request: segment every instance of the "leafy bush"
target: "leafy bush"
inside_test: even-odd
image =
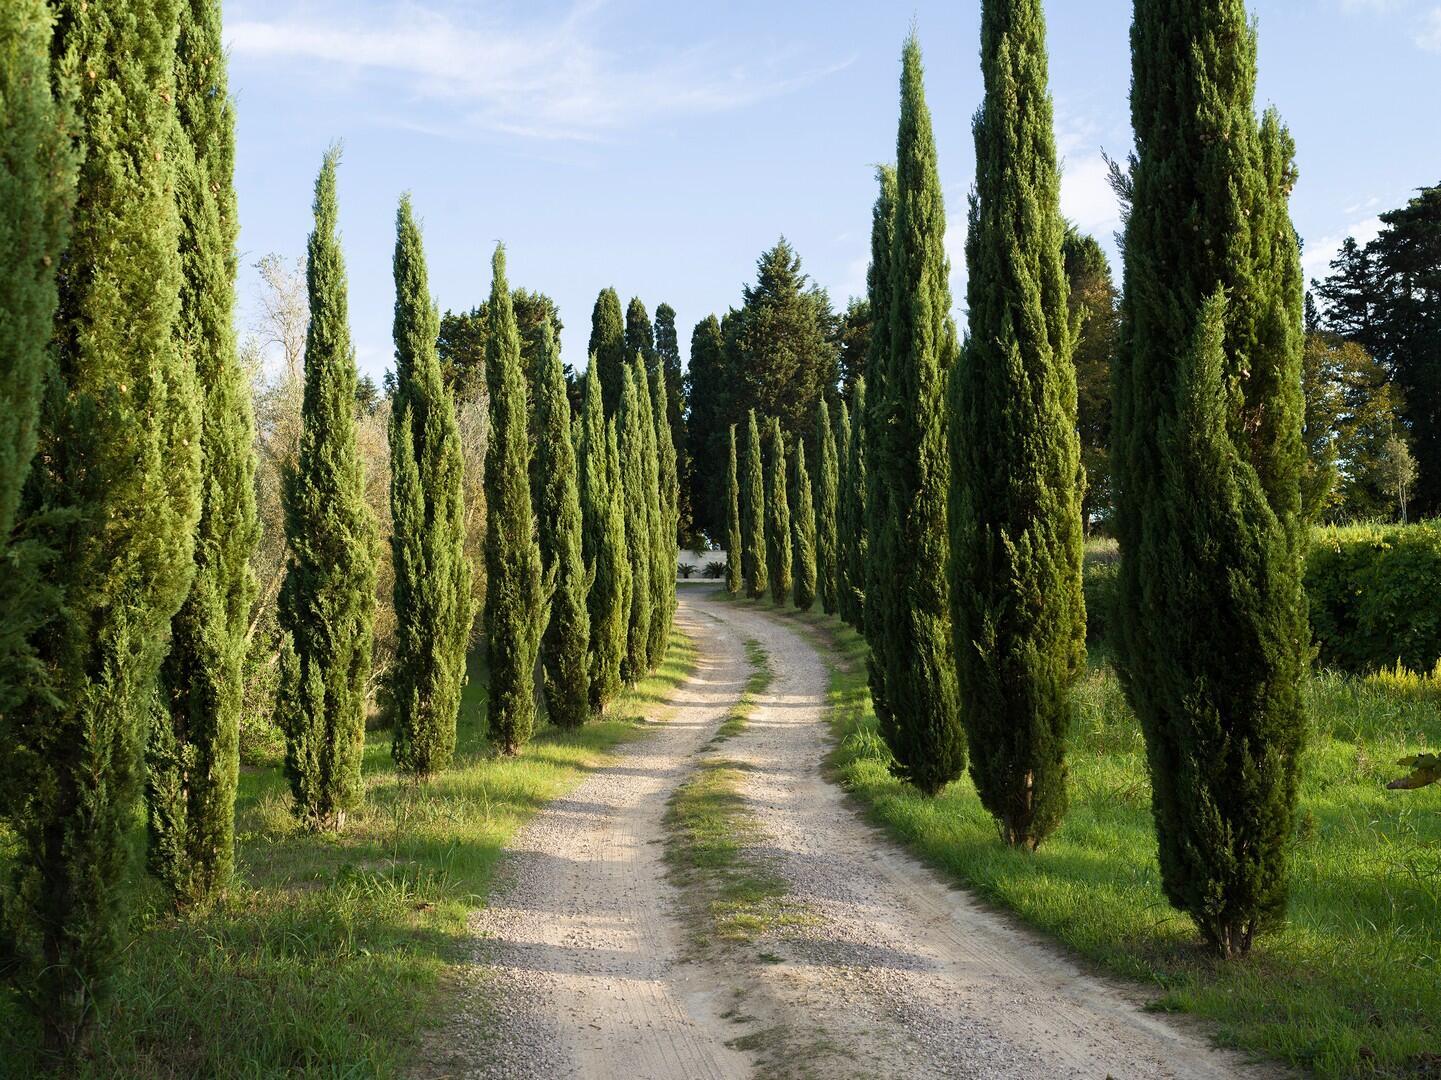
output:
[[[678,568],[679,577],[683,579],[689,579],[693,577],[696,571],[696,567],[693,563],[685,562],[680,562]]]
[[[721,578],[725,574],[727,563],[720,561],[711,561],[706,564],[702,572],[704,578],[713,580]]]
[[[1411,525],[1365,525],[1318,529],[1307,561],[1305,584],[1309,599],[1312,631],[1320,663],[1354,673],[1379,671],[1397,664],[1417,673],[1431,671],[1441,657],[1441,609],[1434,601],[1441,592],[1441,521]]]
[[[1083,568],[1083,584],[1087,623],[1087,643],[1093,645],[1103,642],[1114,626],[1114,608],[1118,586],[1119,566],[1119,550],[1114,540],[1092,540],[1086,546]]]

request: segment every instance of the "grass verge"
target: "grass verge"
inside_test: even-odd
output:
[[[1212,1022],[1221,1041],[1333,1077],[1441,1077],[1441,788],[1403,794],[1384,790],[1398,756],[1441,745],[1441,680],[1391,673],[1360,679],[1323,671],[1308,679],[1306,691],[1314,728],[1305,763],[1292,875],[1292,898],[1286,926],[1262,939],[1249,961],[1218,964],[1199,951],[1190,921],[1169,907],[1160,890],[1143,738],[1110,664],[1098,653],[1079,686],[1069,762],[1071,807],[1060,830],[1034,855],[1005,848],[966,776],[930,800],[893,777],[869,698],[863,639],[834,618],[759,604],[754,607],[805,625],[831,661],[832,720],[837,744],[831,759],[837,780],[864,802],[870,817],[930,864],[1109,971],[1156,987],[1155,1009],[1192,1014]]]
[[[394,1075],[448,1004],[443,986],[448,971],[466,959],[467,915],[484,903],[503,845],[532,814],[606,762],[608,751],[639,735],[656,705],[695,668],[695,646],[677,631],[659,671],[619,699],[604,719],[570,732],[544,727],[521,753],[510,760],[494,755],[485,737],[484,672],[474,668],[464,697],[455,765],[424,787],[398,776],[391,759],[388,732],[373,732],[366,741],[366,797],[339,836],[318,836],[298,830],[290,813],[288,788],[279,768],[247,769],[242,776],[237,812],[238,878],[226,901],[180,917],[164,913],[144,882],[145,900],[81,1075],[144,1078],[294,1076],[338,1078]],[[8,991],[0,1003],[0,1075],[35,1075],[35,1030]]]

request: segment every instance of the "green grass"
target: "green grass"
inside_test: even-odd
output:
[[[1392,673],[1357,680],[1324,671],[1307,680],[1314,730],[1305,766],[1287,926],[1263,938],[1249,960],[1223,965],[1200,952],[1190,922],[1168,906],[1160,891],[1142,735],[1105,655],[1095,656],[1080,686],[1070,762],[1071,808],[1060,830],[1035,855],[1013,851],[1002,845],[967,776],[929,800],[891,776],[867,690],[864,642],[834,618],[785,612],[829,648],[835,748],[831,764],[839,781],[863,801],[871,818],[931,864],[1110,972],[1151,985],[1157,1009],[1190,1013],[1212,1022],[1221,1042],[1272,1056],[1327,1076],[1441,1077],[1441,787],[1411,793],[1385,791],[1399,756],[1441,745],[1441,680]]]
[[[695,646],[677,633],[658,672],[619,700],[606,719],[571,732],[544,727],[518,757],[496,757],[485,740],[484,671],[474,670],[464,698],[455,766],[423,788],[398,776],[390,758],[388,732],[374,732],[366,741],[366,798],[339,836],[319,836],[298,831],[289,810],[289,790],[278,768],[248,769],[242,774],[238,810],[238,882],[225,902],[180,918],[162,913],[149,889],[81,1074],[99,1077],[240,1077],[286,1075],[339,1078],[393,1075],[408,1061],[424,1029],[439,1022],[450,1007],[445,976],[466,958],[467,915],[483,905],[504,844],[531,815],[605,762],[608,751],[640,734],[655,705],[695,667]],[[32,1075],[37,1034],[12,997],[0,997],[0,1075]]]

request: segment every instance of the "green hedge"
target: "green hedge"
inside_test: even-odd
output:
[[[1305,582],[1309,598],[1312,629],[1320,664],[1360,674],[1401,664],[1414,672],[1430,672],[1441,658],[1441,520],[1412,525],[1362,525],[1316,529],[1306,567]]]

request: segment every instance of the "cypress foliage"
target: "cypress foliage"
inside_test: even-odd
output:
[[[838,570],[839,559],[838,510],[840,480],[835,435],[827,403],[822,399],[817,406],[817,427],[816,440],[819,454],[818,477],[816,487],[816,547],[818,591],[823,611],[827,614],[837,613],[840,578]]]
[[[772,600],[777,604],[783,604],[790,595],[793,585],[793,560],[790,510],[787,489],[787,466],[784,440],[778,418],[772,418],[767,439],[769,445],[765,465],[766,502],[765,539]]]
[[[676,518],[678,554],[680,537],[691,535],[693,514],[690,495],[690,474],[685,409],[685,395],[686,383],[682,368],[674,310],[668,303],[662,303],[656,308],[655,327],[655,347],[659,367],[665,376],[666,413],[672,445],[676,458],[677,494]]]
[[[279,616],[284,635],[276,718],[287,739],[286,767],[299,817],[314,828],[340,829],[346,811],[360,799],[366,701],[365,688],[371,665],[375,584],[375,526],[364,498],[363,464],[357,450],[355,426],[356,369],[349,331],[345,268],[336,228],[336,172],[340,152],[335,147],[327,151],[315,185],[314,228],[307,247],[307,286],[311,318],[306,340],[302,430],[297,465],[285,478],[286,532],[291,554],[280,596]]]
[[[637,297],[632,297],[627,306],[625,317],[624,342],[626,359],[631,360],[639,354],[642,358],[644,370],[648,373],[657,366],[658,360],[655,339],[654,328],[644,303]]]
[[[986,97],[974,123],[978,167],[967,236],[969,331],[967,345],[951,376],[950,573],[956,663],[973,778],[983,804],[996,819],[1008,844],[1033,849],[1059,824],[1066,807],[1065,744],[1073,713],[1071,691],[1085,658],[1085,617],[1081,586],[1083,543],[1075,387],[1051,101],[1048,90],[1045,27],[1040,0],[983,0],[981,53]]]
[[[159,714],[151,730],[147,785],[150,832],[150,866],[178,905],[201,901],[223,891],[233,870],[234,806],[239,764],[238,738],[243,698],[242,670],[255,581],[249,564],[261,532],[255,498],[254,428],[247,377],[236,355],[233,322],[237,222],[233,179],[235,142],[233,107],[228,97],[219,0],[195,0],[181,7],[175,66],[178,118],[177,191],[181,228],[179,252],[182,274],[177,344],[195,366],[202,398],[201,448],[201,512],[194,551],[195,573],[188,598],[172,620],[172,648],[161,669]]]
[[[453,755],[472,619],[470,568],[465,552],[463,457],[452,397],[445,387],[436,346],[439,318],[430,294],[421,234],[408,196],[403,196],[398,210],[394,270],[396,293],[394,328],[396,365],[390,429],[392,534],[397,650],[386,688],[393,727],[392,755],[400,768],[424,778],[444,769]]]
[[[841,578],[839,600],[841,618],[860,632],[864,632],[864,597],[868,552],[866,501],[867,483],[863,445],[863,420],[865,413],[866,386],[864,377],[858,377],[854,392],[854,411],[847,411],[844,401],[841,405],[848,430],[846,439],[845,476],[841,491],[840,518],[840,570]]]
[[[195,368],[176,341],[181,283],[174,91],[177,6],[171,2],[131,3],[118,15],[112,6],[74,1],[53,4],[56,30],[50,49],[62,87],[81,72],[70,131],[82,149],[68,247],[60,268],[49,374],[38,427],[37,447],[17,514],[36,543],[54,554],[46,569],[47,607],[28,644],[45,675],[45,686],[4,713],[4,799],[15,850],[3,899],[6,969],[41,1022],[45,1047],[53,1054],[78,1054],[116,960],[123,926],[144,746],[172,618],[187,596],[194,573],[194,534],[200,511],[200,409]]]
[[[754,600],[765,596],[769,584],[768,557],[766,546],[766,504],[759,430],[754,409],[748,412],[744,474],[741,491],[743,497],[740,510],[742,521],[742,563],[747,595]]]
[[[485,491],[489,517],[486,539],[487,583],[485,621],[489,667],[488,724],[491,741],[506,755],[514,755],[531,736],[535,718],[534,675],[541,637],[546,625],[547,605],[527,471],[529,448],[526,407],[527,384],[521,364],[519,336],[507,280],[504,247],[498,244],[492,259],[493,277],[490,305],[491,332],[486,344],[485,370],[489,395],[490,441],[485,464]]]
[[[632,571],[625,651],[621,666],[622,679],[628,684],[634,685],[648,671],[653,572],[653,535],[647,490],[647,447],[646,432],[650,425],[648,416],[642,417],[640,396],[633,364],[621,369],[620,407],[616,417],[620,485],[624,501],[624,521],[627,562]]]
[[[618,408],[622,383],[621,370],[629,366],[630,353],[626,352],[624,319],[617,292],[612,288],[606,288],[599,293],[592,315],[592,329],[587,350],[596,370],[600,372],[605,419],[614,417]]]
[[[796,442],[792,484],[794,491],[795,512],[793,518],[793,563],[794,567],[792,596],[795,607],[808,612],[815,604],[817,588],[817,527],[810,480],[806,465],[803,439]]]
[[[743,582],[742,567],[742,542],[740,504],[740,488],[738,468],[735,425],[731,424],[728,431],[728,453],[726,478],[727,496],[726,537],[726,591],[733,596],[740,594]]]
[[[590,709],[598,715],[620,690],[622,661],[627,635],[631,570],[626,554],[623,497],[617,468],[614,429],[608,426],[603,415],[601,373],[593,356],[585,377],[578,454],[582,524],[581,553],[587,576],[593,579],[587,596],[590,642],[588,652]]]
[[[658,473],[657,488],[659,519],[655,541],[658,576],[656,581],[658,592],[651,630],[652,666],[658,665],[662,659],[670,637],[675,607],[678,560],[678,525],[680,496],[677,469],[677,455],[670,429],[665,371],[658,366],[650,374],[654,431],[657,448],[656,460]]]
[[[924,100],[920,46],[912,34],[904,48],[896,176],[894,241],[890,269],[889,346],[873,365],[867,444],[869,544],[865,631],[871,651],[870,682],[881,731],[896,758],[895,771],[927,794],[935,794],[965,768],[965,743],[958,710],[946,581],[948,460],[944,422],[944,381],[957,346],[950,319],[949,268],[944,246],[945,219],[929,113]]]
[[[632,373],[635,385],[642,449],[642,469],[641,492],[645,506],[644,532],[637,558],[643,561],[648,571],[649,589],[649,613],[646,619],[644,665],[640,670],[642,674],[649,672],[658,662],[664,643],[656,637],[661,630],[668,632],[668,623],[662,612],[668,585],[666,575],[674,580],[675,568],[668,555],[662,549],[661,537],[664,529],[659,487],[659,461],[651,383],[646,368],[644,356],[638,352],[632,362]]]
[[[1137,7],[1133,27],[1132,113],[1138,147],[1130,178],[1132,201],[1126,232],[1122,346],[1115,370],[1114,475],[1121,546],[1119,670],[1146,737],[1163,887],[1172,904],[1191,915],[1205,941],[1221,956],[1246,954],[1257,932],[1284,916],[1286,848],[1293,834],[1297,771],[1305,724],[1299,684],[1309,638],[1301,589],[1301,285],[1298,250],[1286,203],[1294,178],[1291,140],[1272,113],[1258,126],[1254,110],[1256,40],[1241,0],[1170,0]]]
[[[534,455],[539,486],[535,499],[541,562],[555,578],[549,621],[541,645],[547,707],[552,722],[563,727],[577,727],[585,721],[590,708],[589,665],[590,620],[587,605],[588,575],[582,555],[582,523],[575,444],[572,439],[571,413],[560,352],[548,321],[542,328],[542,343],[535,376],[538,441]]]

